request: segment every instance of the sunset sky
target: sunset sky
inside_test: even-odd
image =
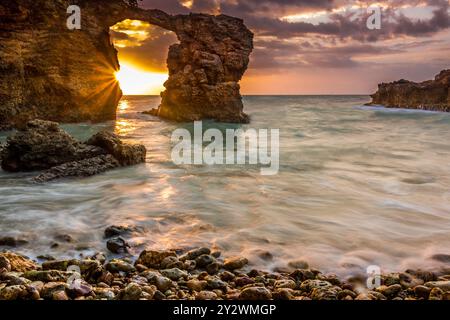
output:
[[[309,0],[145,0],[140,3],[142,8],[157,8],[172,14],[182,14],[197,12],[217,14],[221,13],[243,18],[246,24],[255,34],[255,49],[252,55],[250,67],[241,83],[243,94],[369,94],[374,92],[378,83],[405,78],[417,81],[432,79],[441,69],[450,69],[450,0],[401,0],[379,1]],[[121,63],[145,76],[142,71],[154,72],[149,81],[164,82],[168,47],[177,41],[176,36],[171,32],[140,22],[125,21],[114,27],[112,32],[119,51]],[[378,6],[382,8],[382,30],[369,30],[366,26],[368,6]],[[161,86],[153,85],[151,93],[160,92]]]

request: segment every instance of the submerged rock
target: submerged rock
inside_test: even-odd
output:
[[[104,232],[104,238],[110,238],[116,236],[121,236],[123,235],[132,233],[135,229],[131,227],[125,226],[118,226],[114,225],[106,228]]]
[[[396,108],[417,109],[450,112],[450,69],[448,70],[444,70],[432,80],[427,81],[420,83],[412,82],[404,79],[390,83],[383,83],[378,86],[378,91],[372,95],[372,102],[368,105],[382,105],[389,108]]]
[[[6,236],[4,237],[0,237],[0,246],[3,246],[16,247],[24,245],[28,243],[28,241],[22,239],[18,239],[13,237]]]
[[[2,168],[8,172],[46,170],[33,179],[36,182],[46,182],[65,177],[85,177],[97,174],[122,166],[127,166],[145,162],[146,150],[145,146],[138,144],[134,145],[123,143],[114,133],[101,132],[93,136],[86,145],[79,142],[59,127],[57,123],[39,120],[35,120],[27,123],[24,129],[9,138],[3,152]]]

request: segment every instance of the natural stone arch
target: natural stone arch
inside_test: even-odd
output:
[[[61,0],[47,1],[25,0],[3,0],[0,5],[0,30],[4,30],[0,35],[0,45],[7,49],[0,52],[1,79],[0,84],[0,127],[6,127],[31,118],[39,118],[63,122],[96,121],[115,119],[117,104],[121,97],[120,89],[113,76],[119,67],[117,52],[111,42],[109,28],[119,22],[128,19],[144,21],[174,32],[180,42],[170,47],[168,59],[169,79],[166,83],[160,107],[155,112],[158,116],[177,121],[188,121],[206,119],[228,122],[248,122],[248,117],[243,111],[239,82],[247,68],[253,45],[253,35],[245,26],[242,20],[224,15],[214,16],[202,14],[170,15],[158,10],[147,10],[131,7],[121,0]],[[66,8],[73,4],[81,6],[82,17],[81,30],[72,31],[65,28],[67,17]]]

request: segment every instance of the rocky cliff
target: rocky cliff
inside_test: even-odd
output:
[[[372,97],[372,102],[368,105],[381,105],[392,108],[396,108],[419,109],[435,111],[443,111],[450,112],[450,70],[444,70],[432,80],[426,81],[421,83],[417,83],[402,79],[398,81],[390,83],[383,83],[379,85],[378,90]]]
[[[169,79],[165,85],[167,90],[162,94],[162,104],[156,113],[162,117],[178,121],[198,120],[207,118],[221,121],[244,122],[249,118],[244,114],[238,83],[247,68],[253,45],[253,35],[239,19],[221,15],[215,16],[197,14],[172,16],[158,10],[145,10],[129,6],[124,0],[51,0],[1,0],[0,5],[0,129],[5,129],[35,118],[64,122],[101,121],[114,119],[118,102],[121,97],[121,91],[113,74],[119,69],[117,53],[110,39],[109,28],[124,19],[133,19],[145,21],[176,33],[180,42],[170,48],[168,59]],[[69,30],[66,25],[68,16],[67,9],[69,5],[78,5],[81,9],[81,30]]]

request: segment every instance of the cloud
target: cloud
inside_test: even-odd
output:
[[[311,70],[311,75],[318,70],[332,70],[343,75],[350,72],[370,70],[378,77],[373,76],[372,81],[382,79],[383,67],[386,73],[396,71],[400,73],[398,77],[418,76],[410,71],[415,66],[425,78],[429,76],[424,66],[430,65],[430,73],[438,72],[434,68],[450,66],[450,32],[450,2],[446,0],[379,0],[375,3],[382,8],[382,28],[378,30],[369,30],[366,25],[369,14],[366,8],[374,4],[374,0],[144,0],[141,5],[146,8],[157,8],[172,14],[186,14],[192,11],[216,14],[221,13],[242,18],[255,34],[255,49],[251,57],[249,75],[278,75],[282,80],[282,75],[287,72]],[[158,31],[137,46],[120,49],[121,54],[135,60],[139,60],[142,65],[152,69],[165,70],[167,48],[177,41],[174,35],[163,31]],[[117,34],[116,36],[125,41],[129,40],[130,34]],[[408,57],[412,62],[407,62],[403,57]]]

